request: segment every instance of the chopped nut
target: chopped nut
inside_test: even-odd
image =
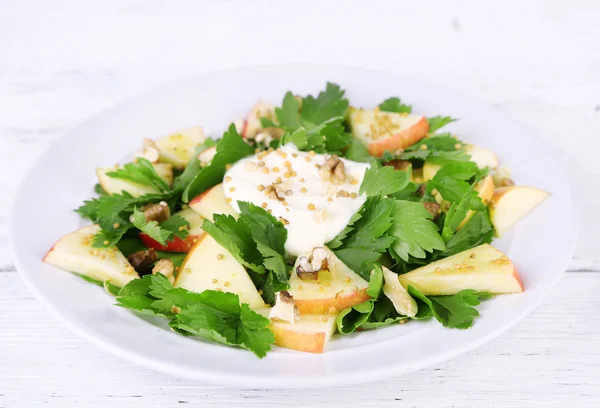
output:
[[[343,161],[336,155],[331,155],[319,169],[319,174],[324,180],[334,182],[332,183],[341,184],[346,181],[345,167]]]
[[[143,158],[147,160],[151,163],[157,163],[159,159],[159,155],[160,151],[154,140],[146,138],[143,141],[143,146],[141,151],[134,153],[134,158]]]
[[[405,170],[411,166],[411,162],[407,160],[394,159],[384,163],[387,166],[391,166],[395,168],[393,169],[400,170]]]
[[[329,270],[328,254],[326,249],[322,247],[315,247],[309,257],[301,256],[298,260],[298,265],[296,269],[296,272],[299,278],[303,280],[314,280],[318,279],[318,272],[324,270]]]
[[[152,274],[156,274],[160,273],[167,277],[171,283],[174,283],[174,271],[175,267],[171,259],[160,259],[154,266],[152,270]]]
[[[170,217],[170,210],[166,202],[162,201],[157,204],[149,204],[143,207],[142,210],[147,221],[156,221],[160,223],[166,220]]]
[[[128,256],[128,260],[132,267],[137,271],[140,276],[143,276],[152,273],[152,266],[157,260],[157,253],[151,248],[147,250],[141,250],[133,253]]]

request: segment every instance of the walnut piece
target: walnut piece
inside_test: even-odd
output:
[[[323,180],[330,181],[337,184],[343,184],[346,180],[345,167],[343,162],[337,155],[333,155],[326,159],[324,164],[320,166],[319,170],[319,174]]]
[[[138,273],[141,277],[142,276],[152,273],[152,266],[157,260],[157,253],[151,248],[147,250],[141,250],[133,253],[128,256],[128,261]]]
[[[309,257],[303,256],[299,257],[296,272],[297,276],[302,280],[317,280],[319,271],[325,270],[329,270],[328,254],[326,249],[322,247],[315,247]]]
[[[407,160],[394,159],[384,163],[386,166],[390,166],[394,167],[395,170],[405,170],[411,166],[411,162]]]
[[[134,153],[134,158],[143,158],[147,160],[151,163],[156,163],[159,161],[160,151],[154,140],[146,138],[143,141],[143,146],[141,151]]]
[[[276,294],[276,301],[274,307],[270,310],[269,315],[269,319],[276,321],[284,321],[289,323],[293,323],[299,319],[299,311],[298,307],[294,304],[293,296],[289,292],[284,290]]]
[[[168,205],[164,200],[159,203],[155,204],[149,204],[143,207],[142,210],[147,221],[156,221],[160,223],[166,220],[170,217],[170,209]]]
[[[174,283],[174,265],[171,259],[160,259],[154,266],[152,270],[152,274],[160,273],[167,277],[171,283]]]

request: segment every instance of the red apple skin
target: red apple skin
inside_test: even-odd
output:
[[[247,129],[248,127],[248,120],[244,120],[244,123],[241,134],[242,138],[246,138]]]
[[[141,232],[139,235],[140,240],[148,247],[160,251],[168,252],[187,253],[194,244],[201,236],[195,235],[189,235],[184,239],[176,237],[172,241],[168,241],[164,246],[146,234]]]
[[[208,192],[212,190],[212,188],[210,188],[208,189],[202,193],[193,198],[193,199],[187,204],[191,206],[193,204],[198,202],[202,200],[202,199]]]

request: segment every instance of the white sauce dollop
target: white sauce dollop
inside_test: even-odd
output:
[[[346,181],[340,184],[322,178],[318,169],[330,156],[300,151],[292,144],[288,144],[272,152],[263,152],[241,160],[234,164],[226,173],[223,184],[225,197],[229,198],[234,209],[239,212],[238,201],[248,201],[269,211],[276,218],[283,222],[289,232],[285,247],[286,251],[293,255],[300,255],[311,251],[314,247],[322,246],[333,238],[347,226],[351,218],[366,200],[366,196],[357,194],[369,164],[342,159],[345,167]],[[277,190],[277,196],[267,193],[274,185]]]

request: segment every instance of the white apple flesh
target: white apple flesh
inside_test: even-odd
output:
[[[482,292],[488,292],[496,294],[513,293],[523,292],[523,284],[512,262],[502,252],[488,244],[484,244],[479,246],[459,253],[416,269],[408,273],[399,275],[400,281],[404,287],[411,285],[426,295],[453,295],[465,289],[471,289]]]
[[[56,242],[44,258],[43,261],[67,271],[77,273],[99,281],[107,281],[119,287],[123,287],[131,280],[140,277],[124,256],[116,247],[108,248],[96,248],[92,247],[94,236],[100,231],[100,227],[96,225],[91,225],[79,229],[66,235]]]

